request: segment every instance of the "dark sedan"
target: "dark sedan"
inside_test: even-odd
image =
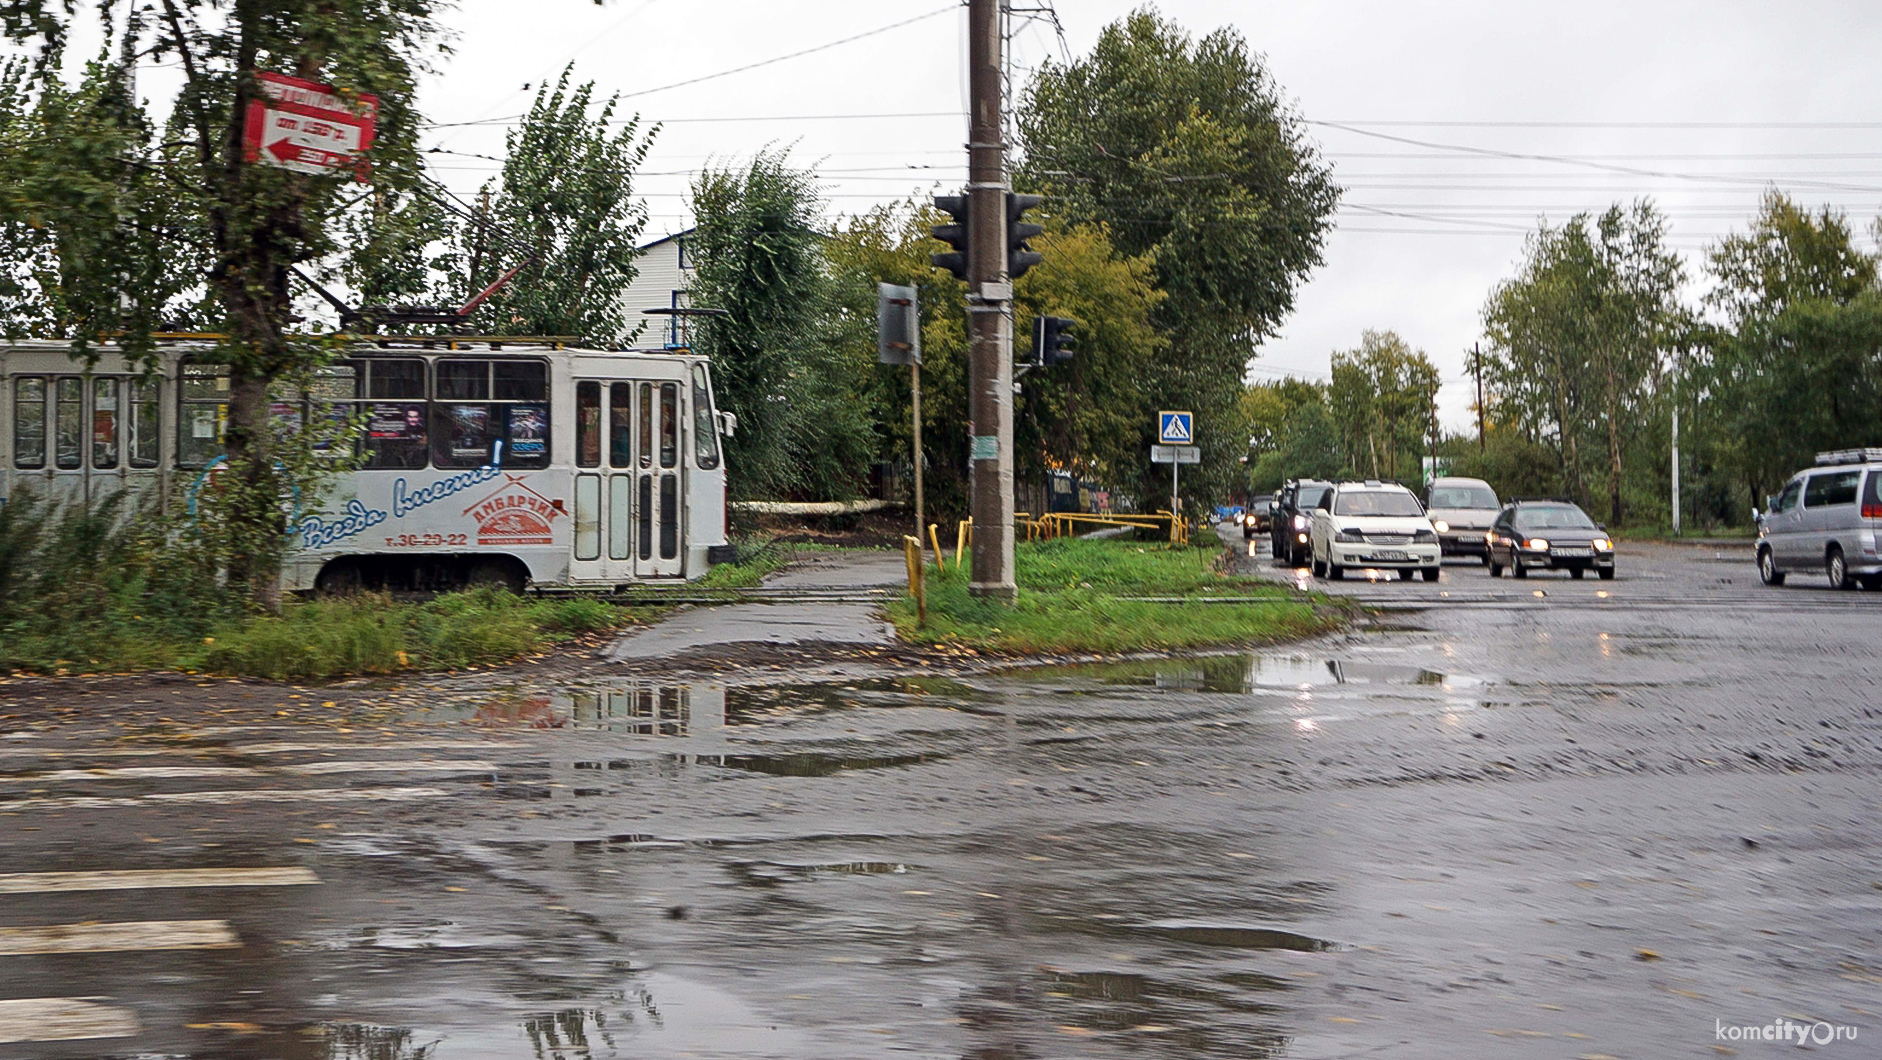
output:
[[[1504,507],[1486,535],[1490,573],[1495,578],[1507,567],[1514,577],[1523,578],[1532,570],[1566,570],[1577,580],[1593,569],[1601,579],[1612,579],[1615,574],[1615,554],[1612,539],[1577,504],[1561,500],[1518,500]]]

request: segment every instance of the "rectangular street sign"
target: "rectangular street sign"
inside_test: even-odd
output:
[[[371,148],[376,128],[377,96],[363,94],[351,103],[328,86],[264,70],[256,75],[264,98],[250,101],[245,117],[244,142],[246,160],[315,176],[351,168],[360,182],[367,179],[367,168],[359,156]]]
[[[1186,411],[1166,411],[1159,412],[1159,442],[1168,445],[1190,445],[1194,443],[1193,420],[1192,412]]]
[[[1152,462],[1163,464],[1200,464],[1200,451],[1198,447],[1189,445],[1153,445],[1151,448]]]

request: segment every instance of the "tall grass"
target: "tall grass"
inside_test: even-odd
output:
[[[152,513],[126,512],[121,499],[57,508],[18,490],[0,509],[0,667],[46,671],[144,668],[163,665],[174,644],[208,635],[210,628],[241,615],[241,601],[218,584],[215,567],[204,551]]]
[[[215,563],[184,529],[148,513],[126,513],[119,502],[57,508],[18,492],[0,511],[0,669],[62,674],[176,668],[298,680],[421,669],[450,669],[511,659],[581,633],[617,627],[632,620],[627,611],[600,600],[522,598],[491,588],[442,595],[422,603],[396,601],[382,594],[288,602],[280,615],[254,615],[241,597],[220,585]]]
[[[1012,605],[970,595],[966,572],[956,567],[927,571],[927,625],[919,625],[914,601],[905,597],[889,606],[890,616],[905,639],[1017,652],[1170,650],[1296,638],[1327,631],[1338,622],[1276,584],[1218,574],[1212,562],[1219,551],[1119,540],[1059,540],[1024,543],[1016,549],[1018,596]],[[1232,596],[1239,602],[1209,602],[1210,597]],[[1129,597],[1175,598],[1173,602]]]

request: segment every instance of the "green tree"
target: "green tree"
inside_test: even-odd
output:
[[[1321,259],[1321,247],[1339,196],[1329,171],[1267,70],[1234,31],[1222,28],[1197,41],[1148,6],[1105,28],[1090,55],[1062,64],[1048,61],[1032,79],[1016,111],[1024,156],[1015,176],[1024,186],[1047,194],[1050,213],[1069,222],[1106,224],[1121,255],[1152,259],[1157,286],[1168,295],[1153,318],[1170,343],[1145,376],[1153,405],[1194,409],[1205,460],[1197,475],[1185,476],[1201,496],[1230,489],[1244,444],[1236,411],[1245,367],[1293,307],[1295,291]],[[1135,441],[1146,454],[1155,427],[1146,419]]]
[[[760,153],[745,168],[708,169],[694,182],[691,196],[696,228],[689,245],[696,267],[692,297],[697,306],[727,311],[696,330],[696,347],[714,358],[720,405],[737,416],[740,428],[728,443],[727,464],[734,495],[746,497],[800,494],[839,498],[855,496],[874,453],[870,406],[857,392],[873,374],[860,350],[826,347],[834,302],[818,224],[821,204],[812,172],[792,168],[782,153]]]
[[[458,226],[461,243],[449,275],[467,281],[454,292],[468,298],[517,264],[524,267],[481,314],[493,334],[571,335],[590,345],[617,346],[623,341],[626,310],[620,298],[637,273],[635,259],[647,212],[643,202],[633,197],[634,181],[658,127],[641,136],[638,116],[615,123],[615,97],[595,108],[593,81],[571,88],[572,65],[552,87],[542,87],[521,124],[508,134],[506,155],[489,212],[490,228],[475,220]]]
[[[331,356],[331,345],[295,336],[289,267],[319,261],[336,251],[337,218],[354,185],[350,171],[314,176],[247,162],[243,134],[249,104],[261,98],[261,72],[276,71],[332,85],[345,99],[376,95],[378,131],[370,156],[375,187],[406,187],[421,177],[415,147],[418,119],[412,105],[417,75],[436,36],[435,0],[163,0],[148,7],[134,7],[121,31],[121,54],[176,61],[183,83],[174,101],[173,135],[157,150],[140,150],[128,133],[135,119],[60,128],[61,137],[31,145],[28,178],[9,189],[10,210],[40,211],[61,228],[60,244],[73,249],[59,264],[73,290],[117,291],[128,310],[116,321],[130,351],[146,350],[160,315],[116,244],[95,237],[136,214],[115,194],[129,169],[158,173],[196,216],[206,268],[201,275],[214,316],[209,322],[228,334],[218,353],[230,370],[230,416],[223,440],[230,470],[222,496],[228,524],[244,546],[233,550],[230,576],[264,606],[278,605],[278,564],[286,546],[282,480],[269,413],[277,387]],[[43,93],[53,93],[62,49],[77,6],[75,0],[0,0],[0,27],[11,40],[44,45],[34,78]],[[108,294],[84,299],[92,322],[113,299]],[[121,89],[122,110],[135,102]]]
[[[1706,301],[1723,319],[1702,344],[1693,373],[1695,386],[1710,399],[1699,451],[1715,457],[1724,475],[1755,505],[1818,450],[1882,444],[1882,425],[1875,413],[1882,404],[1882,305],[1877,258],[1856,248],[1846,218],[1827,206],[1812,215],[1778,192],[1770,192],[1746,234],[1729,236],[1709,252],[1709,269],[1716,284]],[[1745,510],[1728,502],[1728,515]]]
[[[1327,390],[1327,405],[1340,434],[1345,465],[1362,470],[1366,478],[1419,481],[1419,457],[1428,451],[1435,425],[1435,402],[1441,376],[1422,351],[1415,350],[1393,331],[1365,330],[1359,348],[1332,354],[1332,381]]]
[[[1667,416],[1661,390],[1693,325],[1677,294],[1684,275],[1680,258],[1665,247],[1666,221],[1644,200],[1626,209],[1616,205],[1597,217],[1580,214],[1558,229],[1544,224],[1529,240],[1526,259],[1517,276],[1498,285],[1485,305],[1484,322],[1491,345],[1484,372],[1498,418],[1533,440],[1544,440],[1556,446],[1563,487],[1584,502],[1588,499],[1589,453],[1602,452],[1610,521],[1622,522],[1631,445],[1649,424]]]
[[[1140,445],[1142,425],[1153,420],[1157,408],[1142,381],[1162,354],[1166,343],[1150,322],[1165,295],[1153,287],[1151,261],[1146,257],[1128,258],[1117,253],[1104,226],[1088,225],[1054,229],[1033,243],[1045,259],[1016,285],[1015,334],[1029,337],[1040,314],[1074,320],[1075,354],[1068,364],[1035,370],[1021,381],[1022,391],[1016,407],[1016,449],[1022,455],[1018,472],[1042,482],[1047,469],[1064,470],[1134,496],[1147,496]]]
[[[1328,407],[1328,386],[1290,377],[1273,382],[1254,384],[1246,389],[1241,404],[1251,443],[1246,487],[1250,493],[1266,493],[1278,489],[1286,480],[1300,478],[1334,479],[1353,478],[1352,466],[1342,457],[1342,441]]]

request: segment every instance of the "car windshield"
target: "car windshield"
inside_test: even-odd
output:
[[[1572,506],[1550,506],[1546,507],[1527,507],[1518,510],[1514,518],[1516,528],[1526,531],[1573,530],[1594,530],[1597,526],[1580,508]]]
[[[1430,497],[1430,507],[1436,509],[1498,509],[1500,505],[1494,492],[1486,487],[1433,487]]]
[[[1334,513],[1343,516],[1419,517],[1424,512],[1415,497],[1408,492],[1397,490],[1368,490],[1341,493],[1335,501]]]
[[[1296,509],[1302,511],[1308,511],[1318,506],[1325,495],[1329,487],[1323,486],[1303,486],[1299,488],[1296,503]]]

